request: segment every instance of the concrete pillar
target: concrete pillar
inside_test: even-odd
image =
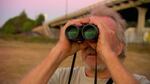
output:
[[[138,22],[137,27],[139,32],[140,31],[141,32],[145,27],[145,20],[147,9],[146,8],[138,7],[137,6],[138,12]]]
[[[138,7],[137,6],[138,13],[138,17],[137,26],[136,33],[137,35],[136,42],[140,43],[143,42],[143,31],[145,27],[145,18],[147,10],[146,8]]]
[[[45,35],[49,37],[50,35],[50,31],[48,25],[44,24],[43,27]]]

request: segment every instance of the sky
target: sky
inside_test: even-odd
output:
[[[25,10],[28,16],[29,17],[33,19],[34,19],[41,13],[45,15],[46,17],[46,21],[49,21],[65,14],[66,14],[66,1],[68,2],[68,9],[67,13],[69,13],[80,9],[88,6],[103,0],[1,0],[0,1],[0,27],[9,19],[20,14],[23,10]]]

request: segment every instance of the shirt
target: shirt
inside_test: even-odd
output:
[[[77,67],[79,68],[74,68],[71,81],[71,84],[94,84],[94,78],[87,77],[85,74],[85,68],[83,67]],[[60,68],[57,70],[56,71],[53,75],[48,82],[48,84],[68,84],[69,76],[70,72],[70,68]],[[150,84],[150,81],[148,79],[147,80],[145,76],[134,74],[134,76],[140,83],[141,84]],[[97,84],[106,84],[109,79],[97,79]],[[115,84],[114,82],[113,84]]]

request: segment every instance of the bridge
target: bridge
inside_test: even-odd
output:
[[[150,32],[150,25],[146,25],[145,22],[149,22],[147,23],[150,24],[150,0],[112,0],[114,1],[107,2],[106,5],[116,11],[126,20],[129,25],[127,29],[125,34],[127,38],[126,38],[128,42],[135,42],[139,43],[144,41],[143,39],[144,35],[146,32]],[[36,31],[41,32],[47,36],[52,37],[50,38],[55,38],[59,36],[58,34],[59,28],[61,28],[68,20],[73,19],[80,17],[82,17],[88,15],[90,10],[98,4],[100,3],[95,3],[97,4],[94,4],[85,8],[83,8],[79,10],[69,14],[65,15],[62,16],[50,21],[42,25],[41,28],[37,28],[32,31]]]

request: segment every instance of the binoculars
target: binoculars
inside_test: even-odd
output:
[[[85,40],[92,40],[96,41],[98,37],[99,31],[96,25],[92,24],[84,24],[81,26],[71,25],[66,28],[65,32],[66,38],[67,36],[68,40],[76,42],[81,42]]]

